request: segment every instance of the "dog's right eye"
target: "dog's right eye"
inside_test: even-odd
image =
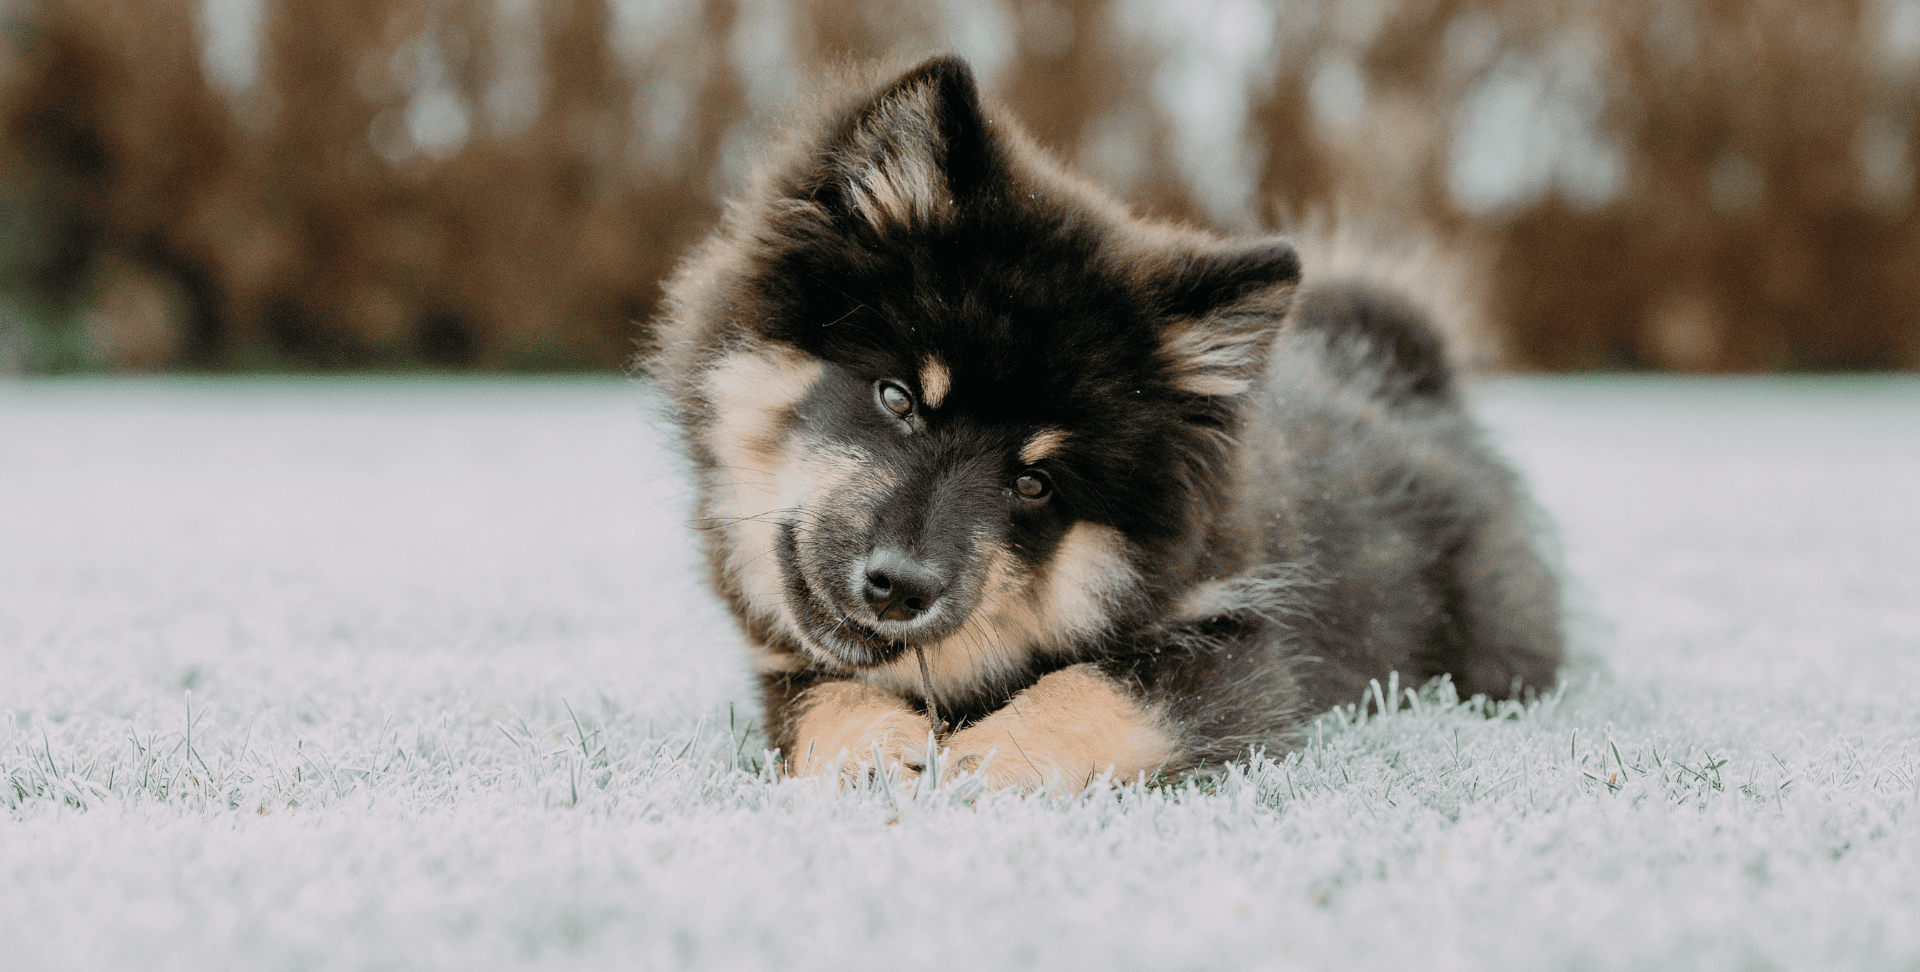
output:
[[[881,406],[895,416],[904,419],[910,418],[914,410],[914,403],[910,392],[897,383],[889,381],[876,382],[876,397]]]

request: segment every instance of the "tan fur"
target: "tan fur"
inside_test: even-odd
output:
[[[1136,586],[1139,580],[1126,554],[1127,542],[1119,531],[1109,526],[1081,522],[1075,524],[1062,540],[1048,568],[1043,623],[1045,630],[1067,632],[1075,636],[1092,634],[1106,627],[1113,600]]]
[[[936,161],[925,154],[925,146],[938,143],[938,133],[932,131],[935,111],[932,88],[924,85],[897,93],[877,108],[856,133],[846,157],[881,160],[849,174],[850,199],[857,212],[873,226],[922,221],[945,209],[949,201],[948,187]]]
[[[1176,387],[1192,394],[1204,396],[1226,396],[1244,393],[1252,386],[1249,379],[1231,377],[1217,373],[1197,373],[1177,376],[1174,383]]]
[[[726,567],[753,614],[771,621],[782,599],[777,566],[771,555],[779,526],[775,513],[783,508],[783,484],[791,475],[795,458],[781,413],[797,404],[818,378],[823,365],[795,351],[773,347],[760,347],[728,355],[708,373],[706,396],[713,405],[716,423],[704,434],[721,467],[708,514],[728,536]]]
[[[1213,396],[1241,394],[1250,388],[1259,360],[1264,332],[1231,330],[1211,325],[1203,321],[1181,321],[1162,332],[1162,345],[1173,366],[1173,378],[1176,386],[1192,394]]]
[[[1023,464],[1032,465],[1060,453],[1068,440],[1068,433],[1060,429],[1046,429],[1029,438],[1022,448],[1019,457]]]
[[[938,173],[926,160],[903,156],[889,160],[888,164],[868,168],[854,189],[854,205],[870,223],[904,222],[927,218],[937,206],[936,200],[943,198],[945,189]]]
[[[797,673],[805,669],[806,663],[803,657],[793,652],[776,650],[770,646],[753,638],[747,638],[747,643],[750,653],[750,661],[756,674],[763,675],[783,675]]]
[[[1112,602],[1134,589],[1139,580],[1126,556],[1126,541],[1114,528],[1082,522],[1069,529],[1042,577],[1031,574],[1004,547],[989,550],[988,573],[976,618],[952,636],[925,648],[935,698],[963,698],[980,686],[1024,668],[1034,654],[1055,654],[1082,638],[1098,633],[1110,623]],[[888,664],[860,671],[859,677],[870,685],[909,696],[921,692],[921,674],[917,657],[910,653]]]
[[[1048,674],[1017,694],[1005,707],[946,740],[948,756],[960,770],[982,769],[991,784],[1035,790],[1050,786],[1064,792],[1077,792],[1101,773],[1122,781],[1157,772],[1178,754],[1178,735],[1159,710],[1145,707],[1122,686],[1091,664],[1080,664]]]
[[[715,448],[737,447],[762,456],[778,454],[781,424],[777,414],[796,405],[818,379],[823,367],[820,362],[796,350],[771,345],[730,355],[713,368],[708,377],[708,399],[713,403],[716,421],[711,434]]]
[[[875,766],[876,748],[880,759],[897,778],[916,776],[924,762],[926,743],[930,728],[929,720],[906,705],[898,696],[851,682],[831,682],[809,690],[795,704],[802,710],[794,724],[795,750],[789,756],[791,770],[800,775],[836,777],[863,772]]]
[[[1170,616],[1177,619],[1201,619],[1220,613],[1231,601],[1231,596],[1236,587],[1231,581],[1215,580],[1197,584],[1185,592],[1174,605]]]
[[[929,357],[923,363],[920,374],[922,401],[928,408],[939,408],[950,390],[951,384],[951,374],[944,362],[937,358]]]

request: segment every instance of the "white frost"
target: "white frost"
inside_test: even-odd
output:
[[[1329,717],[1303,752],[1237,770],[1206,788],[1128,788],[1063,802],[950,788],[915,798],[773,781],[762,765],[750,682],[724,613],[703,593],[685,519],[685,486],[632,385],[587,381],[44,381],[0,383],[0,967],[13,969],[844,968],[1910,968],[1920,961],[1920,706],[1920,384],[1891,379],[1829,382],[1525,381],[1484,388],[1481,406],[1561,527],[1582,644],[1611,669],[1535,706],[1488,717],[1432,691],[1389,715]]]

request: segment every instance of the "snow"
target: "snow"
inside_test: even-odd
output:
[[[1438,689],[1328,716],[1302,752],[1241,767],[1204,786],[1114,789],[1065,800],[980,792],[964,780],[931,792],[837,791],[771,776],[760,753],[750,684],[725,614],[705,595],[684,520],[686,489],[643,387],[611,380],[202,379],[16,381],[0,385],[0,969],[643,968],[840,969],[901,965],[972,968],[1913,968],[1920,955],[1920,565],[1920,380],[1887,378],[1813,380],[1528,379],[1482,388],[1480,408],[1559,526],[1584,663],[1572,686],[1534,706],[1486,712]]]

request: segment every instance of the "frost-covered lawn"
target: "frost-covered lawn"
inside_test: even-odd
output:
[[[1487,713],[1432,692],[1385,717],[1327,719],[1304,751],[1244,768],[1209,788],[1121,789],[1067,802],[974,793],[963,785],[903,799],[774,781],[762,768],[751,692],[722,613],[701,593],[680,519],[685,495],[637,389],[619,382],[71,381],[0,384],[0,969],[755,968],[1916,969],[1920,955],[1920,380],[1856,381],[1519,381],[1483,389],[1482,409],[1560,524],[1581,641],[1609,670],[1531,708]]]

